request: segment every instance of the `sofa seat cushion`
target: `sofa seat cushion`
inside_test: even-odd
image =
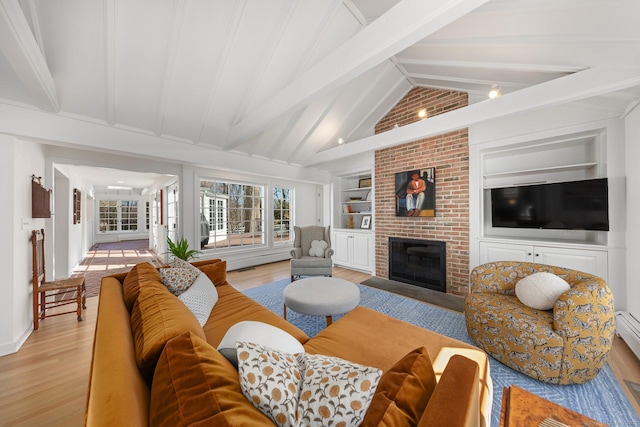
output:
[[[289,354],[251,343],[237,342],[240,381],[243,393],[254,405],[273,420],[278,426],[316,426],[333,425],[338,426],[359,425],[365,414],[380,378],[381,370],[360,365],[338,358],[322,355],[310,355],[305,353]]]
[[[212,346],[217,347],[230,327],[239,322],[244,320],[263,322],[276,327],[286,332],[302,343],[305,343],[309,338],[304,332],[263,306],[240,292],[227,283],[216,287],[219,298],[207,322],[203,328],[206,335],[207,340]]]
[[[237,371],[218,351],[194,334],[187,332],[168,341],[159,358],[151,387],[150,416],[150,425],[171,427],[191,425],[232,426],[247,426],[274,425],[271,421],[251,404],[242,394]]]
[[[291,259],[291,266],[297,268],[313,268],[332,267],[332,258],[320,258],[313,256],[303,256],[298,259]]]
[[[362,424],[363,427],[387,426],[391,427],[414,426],[418,424],[436,386],[436,378],[431,361],[424,346],[410,352],[383,374]]]
[[[493,387],[488,359],[486,353],[476,347],[417,326],[402,321],[362,306],[359,306],[322,331],[303,345],[308,353],[317,353],[340,357],[362,365],[376,367],[386,372],[409,352],[416,348],[424,346],[434,366],[434,370],[437,379],[441,375],[450,357],[459,353],[479,364],[481,414],[487,427],[489,425],[493,395]],[[384,337],[384,343],[375,346],[375,351],[371,351],[371,343],[380,342],[380,337]]]
[[[561,372],[564,347],[564,340],[553,328],[553,312],[534,309],[522,304],[515,295],[478,293],[467,295],[465,302],[465,318],[468,334],[478,345],[497,360],[518,371],[537,379],[558,378]]]
[[[133,334],[136,352],[136,362],[141,373],[150,383],[158,359],[167,341],[186,332],[191,332],[205,340],[205,335],[198,321],[188,308],[165,288],[149,287],[145,286],[140,288],[138,297],[131,312],[131,326]]]
[[[134,304],[139,294],[140,288],[145,286],[156,287],[164,287],[160,279],[159,271],[154,266],[147,262],[136,264],[126,275],[123,282],[123,287],[124,301],[128,311],[131,312]]]

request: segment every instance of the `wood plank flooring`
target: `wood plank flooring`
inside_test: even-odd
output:
[[[14,354],[0,357],[0,426],[63,426],[67,427],[82,426],[85,405],[98,300],[96,296],[88,299],[83,322],[77,322],[74,315],[60,316],[44,319],[38,331],[34,331],[19,351]],[[228,281],[239,289],[246,289],[289,277],[289,262],[284,261],[241,271],[228,272]],[[616,338],[610,357],[610,366],[624,389],[627,390],[622,379],[640,383],[640,363],[622,341]],[[334,276],[358,283],[370,278],[367,274],[335,267]],[[640,406],[636,404],[635,408],[640,414]]]

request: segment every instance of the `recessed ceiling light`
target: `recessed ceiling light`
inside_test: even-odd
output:
[[[491,99],[501,96],[501,91],[499,86],[497,85],[493,85],[488,95]]]
[[[418,117],[421,118],[425,118],[427,116],[427,112],[426,109],[421,109],[418,113]]]
[[[342,144],[344,143],[344,139],[343,138],[339,138],[338,140],[338,144]]]

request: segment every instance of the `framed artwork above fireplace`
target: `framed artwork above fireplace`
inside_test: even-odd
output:
[[[396,173],[395,180],[396,216],[405,217],[435,217],[435,167],[419,169]]]

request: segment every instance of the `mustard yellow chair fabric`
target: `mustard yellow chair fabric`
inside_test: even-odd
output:
[[[585,383],[594,378],[606,362],[615,332],[615,319],[613,297],[610,289],[603,279],[593,275],[569,269],[541,264],[521,262],[492,262],[475,267],[470,276],[470,292],[465,301],[465,317],[468,334],[479,346],[496,359],[517,371],[545,382],[564,385]],[[537,310],[526,306],[519,301],[515,294],[515,285],[520,279],[537,272],[548,272],[556,275],[568,282],[571,288],[560,296],[552,310]]]

